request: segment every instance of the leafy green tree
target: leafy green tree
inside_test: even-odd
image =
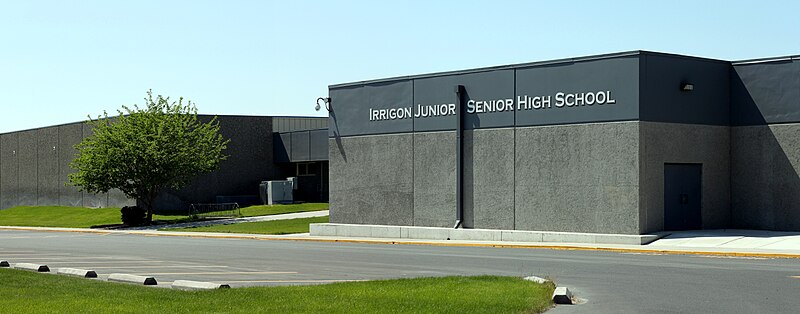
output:
[[[195,176],[218,169],[219,163],[228,157],[223,153],[229,141],[219,134],[219,124],[216,117],[205,123],[198,119],[196,106],[190,101],[185,102],[182,97],[176,102],[158,95],[154,99],[152,91],[147,91],[146,108],[122,106],[122,110],[118,110],[119,116],[109,117],[107,112],[86,122],[92,126],[93,134],[74,147],[78,150],[77,156],[69,165],[77,171],[69,175],[70,184],[90,193],[105,193],[112,189],[118,189],[131,199],[136,199],[146,210],[148,223],[152,223],[153,203],[158,194],[165,188],[178,189],[188,184]]]

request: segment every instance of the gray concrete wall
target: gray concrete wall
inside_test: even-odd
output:
[[[463,157],[464,171],[463,189],[464,193],[464,216],[463,227],[468,228],[495,229],[514,229],[515,224],[514,205],[515,196],[514,191],[515,166],[514,161],[514,128],[502,128],[500,129],[485,129],[464,131]],[[426,161],[418,161],[417,164]]]
[[[518,128],[516,132],[515,175],[515,213],[517,230],[529,230],[639,234],[639,122],[618,122],[607,123]]]
[[[37,129],[35,132],[37,139],[37,158],[35,158],[35,162],[37,169],[37,178],[36,183],[37,187],[37,191],[36,195],[37,199],[36,204],[59,204],[59,185],[64,182],[59,175],[58,162],[59,131],[58,127]]]
[[[79,121],[75,123],[4,134],[0,134],[0,209],[23,205],[37,206],[52,205],[98,207],[118,207],[136,204],[117,189],[108,193],[96,194],[81,192],[76,188],[65,184],[72,170],[69,165],[76,155],[75,145],[92,134],[91,126]],[[272,127],[270,117],[221,116],[219,121],[222,135],[232,140],[226,152],[230,157],[221,166],[219,171],[199,177],[188,187],[179,191],[167,191],[160,196],[158,205],[160,209],[185,209],[189,203],[213,202],[216,195],[257,195],[258,183],[262,180],[273,179],[272,146]],[[200,116],[207,120],[210,116]]]
[[[178,191],[165,191],[158,197],[154,206],[159,210],[183,210],[188,209],[191,203],[214,203],[216,196],[227,196],[258,195],[258,185],[261,181],[274,179],[273,154],[272,117],[250,116],[218,116],[220,132],[224,138],[231,140],[224,153],[230,157],[221,163],[219,170],[206,174],[201,175],[194,179],[190,185]],[[208,121],[211,116],[202,116],[201,120]]]
[[[732,127],[731,134],[731,168],[733,225],[738,228],[795,231],[800,230],[800,153],[800,123],[754,126],[744,126]]]
[[[455,211],[456,201],[456,135],[454,131],[415,133],[413,137],[413,158],[414,162],[413,171],[413,225],[418,226],[445,227],[452,227],[455,223],[456,215]]]
[[[730,127],[726,126],[649,122],[640,122],[640,154],[641,158],[640,187],[640,198],[641,208],[640,215],[641,233],[661,231],[664,227],[664,163],[702,163],[702,188],[701,215],[703,229],[727,228],[730,223],[730,199],[731,195],[730,172]]]
[[[393,225],[412,225],[414,221],[413,206],[414,208],[413,183],[414,163],[413,134],[406,134],[346,137],[336,137],[329,139],[330,177],[330,222],[347,223]]]
[[[38,192],[37,180],[38,176],[37,157],[37,148],[38,142],[36,129],[35,130],[22,131],[18,134],[19,144],[17,153],[18,169],[18,185],[19,191],[18,196],[18,205],[25,206],[37,206]]]
[[[64,206],[82,206],[82,192],[76,187],[65,184],[68,179],[68,175],[75,171],[69,165],[72,160],[76,157],[77,151],[74,147],[83,140],[82,124],[71,124],[58,127],[59,144],[58,147],[58,195],[59,199],[58,204]]]
[[[10,133],[0,135],[0,209],[16,206],[18,205],[18,193],[19,195],[18,182],[18,133]]]

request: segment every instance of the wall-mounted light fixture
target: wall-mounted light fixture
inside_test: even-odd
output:
[[[686,92],[695,90],[694,89],[694,85],[690,83],[685,82],[681,82],[680,86],[680,90]]]
[[[330,106],[331,98],[329,97],[318,97],[316,101],[315,110],[318,111],[322,108],[322,105],[319,103],[322,102],[326,110],[330,112],[331,110]]]

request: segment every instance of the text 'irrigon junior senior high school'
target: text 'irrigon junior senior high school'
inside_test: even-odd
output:
[[[486,100],[476,100],[470,99],[466,101],[466,113],[470,114],[530,110],[538,110],[607,105],[617,104],[610,90],[593,92],[571,93],[558,92],[553,95],[530,96],[526,95],[519,95],[516,99],[510,98]],[[378,121],[447,116],[456,114],[456,106],[453,102],[448,104],[419,104],[412,106],[384,109],[369,109],[369,121]]]

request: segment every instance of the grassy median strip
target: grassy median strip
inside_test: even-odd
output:
[[[117,224],[121,223],[120,208],[94,208],[59,206],[17,206],[0,211],[0,226],[60,227],[73,228],[87,228],[92,226]],[[302,204],[276,205],[263,205],[246,207],[241,209],[241,214],[246,217],[323,210],[328,209],[328,203],[306,203]],[[192,221],[187,212],[177,212],[170,214],[155,214],[153,220],[162,222],[172,223]]]
[[[0,276],[3,280],[3,287],[0,291],[0,308],[5,313],[247,313],[500,313],[539,313],[549,308],[553,285],[542,285],[516,278],[489,276],[427,278],[338,283],[325,285],[239,288],[208,291],[188,291],[170,290],[53,275],[40,274],[8,269],[0,269]]]
[[[199,227],[183,228],[166,228],[160,230],[167,231],[207,232],[243,233],[256,234],[269,234],[274,235],[300,233],[309,233],[309,224],[314,223],[326,223],[330,221],[328,216],[322,217],[302,218],[282,220],[255,222],[249,222],[225,225],[219,225]]]

